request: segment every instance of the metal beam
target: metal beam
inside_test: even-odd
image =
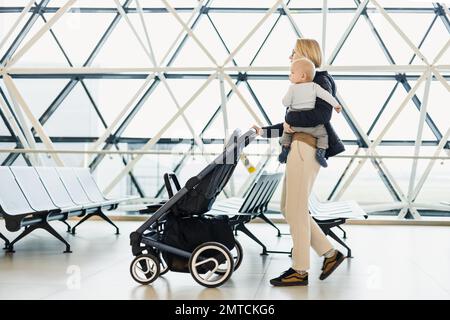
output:
[[[52,143],[91,143],[96,141],[99,137],[85,137],[81,136],[77,137],[51,136]],[[189,145],[193,145],[195,141],[191,138],[183,138],[174,137],[170,138],[161,138],[157,144],[166,145],[184,144]],[[137,144],[144,144],[152,138],[144,137],[119,137],[115,139],[115,143],[120,143],[132,145]],[[409,146],[415,146],[415,140],[382,140],[379,145],[388,147]],[[202,142],[206,145],[211,144],[224,144],[224,138],[202,138]],[[0,143],[14,143],[16,139],[12,136],[0,135]],[[421,146],[427,147],[438,146],[438,142],[434,140],[423,140]],[[344,139],[342,141],[344,145],[354,146],[358,146],[358,140]],[[270,143],[267,139],[258,139],[253,142],[253,144],[260,144],[265,145]],[[42,140],[38,137],[34,137],[35,143],[42,143]],[[220,108],[215,110],[215,114],[220,113]],[[208,122],[209,124],[208,129],[212,122]],[[203,129],[201,133],[204,133]]]
[[[144,104],[145,101],[156,88],[160,82],[156,77],[154,81],[144,95],[131,111],[118,128],[111,136],[112,141],[117,137],[120,137],[123,132],[140,109]],[[178,56],[180,52],[184,46],[189,36],[190,35],[186,34],[185,35],[176,49],[170,58],[166,65],[170,66]],[[104,156],[99,155],[91,162],[90,166],[94,171]],[[189,27],[192,31],[196,26],[202,16],[202,9],[193,22]],[[110,143],[108,140],[102,150],[108,150],[110,147]],[[208,0],[202,8],[207,8],[210,0]]]
[[[10,37],[14,32],[17,27],[25,16],[29,11],[30,8],[33,4],[34,0],[29,0],[27,5],[24,7],[19,16],[6,34],[5,36],[4,34],[0,43],[0,50],[1,50],[4,44],[8,41]]]
[[[107,129],[107,124],[96,103],[86,85],[84,81],[81,78],[79,81],[83,88],[102,125]],[[66,52],[59,41],[52,29],[49,29],[50,32],[53,38],[60,50],[64,56],[69,66],[73,67],[72,63]],[[135,187],[141,197],[145,197],[145,194],[137,179],[134,176],[132,172],[128,172],[132,183]],[[126,167],[127,163],[125,156],[120,155],[122,162]],[[43,13],[41,11],[40,15],[45,23],[48,23]],[[116,150],[120,151],[119,145],[116,142],[115,146]]]
[[[79,79],[80,82],[85,92],[95,111],[104,127],[106,128],[107,126],[106,122],[103,117],[91,94],[88,89],[83,80]],[[49,31],[53,39],[66,60],[69,66],[74,67],[68,55],[62,46],[59,40],[51,28],[47,31]],[[145,195],[143,192],[141,187],[136,179],[131,172],[129,174],[132,182],[135,186],[137,190],[141,197],[144,197]],[[18,155],[19,154],[10,154],[8,157],[8,163],[13,164]],[[48,22],[44,15],[45,14],[41,11],[38,13],[46,25]],[[122,161],[125,166],[128,164],[124,156],[121,156]],[[120,150],[118,144],[115,144],[116,149]],[[35,134],[36,132],[34,128],[32,128],[32,133]],[[73,84],[71,80],[71,85],[76,85],[77,82],[73,82]],[[39,120],[43,119],[41,117]]]
[[[450,33],[450,23],[449,18],[446,13],[445,10],[445,8],[439,3],[433,3],[436,13],[437,16],[439,16],[444,25],[449,33]]]
[[[120,137],[128,125],[134,117],[138,112],[148,98],[153,92],[156,88],[158,83],[159,83],[159,79],[155,79],[148,89],[145,92],[136,104],[134,108],[130,112],[125,119],[114,133],[110,135],[106,141],[104,146],[103,146],[102,150],[108,150],[112,147],[110,146],[115,143],[117,138]],[[95,170],[105,155],[104,154],[100,154],[93,159],[89,166],[91,170]]]
[[[383,52],[390,63],[395,65],[395,61],[387,48],[377,30],[373,24],[367,13],[364,9],[361,13],[365,18]],[[372,161],[386,186],[387,186],[394,198],[400,200],[398,195],[387,177],[377,161],[373,159]],[[342,182],[345,175],[348,171],[349,166],[347,166],[334,188],[332,192],[333,194],[335,192],[341,182]],[[432,120],[427,113],[426,117],[428,126],[433,129],[437,129]],[[434,18],[430,26],[427,30],[424,37],[420,43],[419,46],[423,44],[424,41],[432,27],[434,23]],[[416,106],[420,111],[420,102],[414,94],[413,101],[415,101]],[[366,3],[355,0],[356,6],[357,4],[359,8]],[[402,82],[402,78],[401,74],[397,74],[398,79],[403,85],[406,89],[404,82]],[[375,120],[376,121],[381,115],[384,110],[386,103],[385,104]],[[440,133],[438,129],[436,133],[437,140]],[[416,47],[415,53],[420,53]],[[415,55],[411,59],[411,63],[415,56]],[[371,127],[370,130],[373,128],[374,122]],[[394,89],[391,93],[391,96],[393,93]],[[410,87],[407,91],[411,90]],[[411,44],[413,48],[415,46]],[[390,99],[390,96],[387,98]],[[361,167],[359,166],[357,169]]]
[[[366,20],[376,39],[380,47],[391,65],[396,65],[396,63],[390,52],[381,37],[373,23],[367,13],[368,12],[363,12],[362,14]],[[426,117],[426,122],[428,126],[433,133],[437,140],[439,140],[442,138],[442,134],[433,121],[429,114],[427,112]],[[402,73],[397,74],[398,80],[402,85],[407,92],[411,91],[411,87],[406,79],[404,77]],[[419,44],[419,48],[422,45],[429,33],[434,24],[434,18],[433,20]],[[421,108],[421,103],[417,95],[414,95],[412,100],[419,112],[420,112]],[[413,60],[416,55],[416,52],[412,58]],[[359,3],[359,0],[355,0],[356,3]],[[409,64],[413,63],[411,61]]]
[[[39,118],[39,124],[44,125],[70,93],[74,88],[78,82],[80,78],[79,77],[75,77],[70,80]],[[113,30],[117,25],[121,18],[119,13],[113,20],[106,30],[90,55],[83,65],[84,66],[90,65],[106,41],[109,37]],[[132,0],[126,0],[123,6],[128,6]],[[39,17],[40,11],[33,15],[36,19]],[[17,158],[17,155],[12,154],[11,156],[14,160],[14,157]],[[35,133],[34,127],[32,130],[33,134]],[[46,1],[47,4],[49,0]],[[28,28],[27,32],[30,30]],[[11,54],[15,53],[13,51]]]
[[[148,73],[122,73],[118,74],[110,73],[87,73],[83,74],[77,73],[60,73],[56,74],[44,73],[24,74],[11,74],[11,78],[16,79],[70,79],[74,81],[89,79],[136,80],[141,80],[148,77]],[[377,81],[394,81],[398,79],[398,76],[393,74],[336,74],[332,76],[336,80]],[[244,77],[248,80],[288,80],[288,75],[278,74],[254,74],[246,72],[244,73],[230,73],[229,76],[233,79],[237,79],[240,77]],[[207,79],[210,74],[198,73],[182,73],[164,73],[165,79]],[[420,74],[413,74],[410,73],[401,75],[408,81],[416,81],[420,76]],[[443,78],[450,82],[450,75],[443,75]],[[431,81],[440,81],[434,75]],[[3,77],[0,73],[0,79]]]
[[[370,136],[371,133],[381,116],[387,106],[392,98],[397,88],[399,83],[397,81],[396,83],[390,92],[387,98],[383,104],[377,115],[373,121],[367,132],[367,136]]]
[[[254,91],[250,85],[248,81],[244,81],[246,85],[249,92],[258,108],[262,114],[268,125],[272,125],[272,122],[267,114],[264,109],[264,108],[258,98]]]
[[[213,80],[217,77],[217,72],[216,74],[212,74],[192,96],[168,121],[156,134],[156,135],[143,146],[141,150],[144,151],[148,150],[154,146],[155,144],[173,123],[186,111],[197,98]],[[127,166],[120,171],[118,175],[114,177],[104,190],[105,194],[109,194],[113,189],[128,172],[133,169],[136,164],[142,157],[142,155],[137,155],[133,160],[129,162]]]
[[[71,6],[77,0],[67,0],[67,2],[38,30],[24,45],[20,47],[20,49],[16,51],[12,57],[5,62],[5,66],[6,64],[9,68],[13,65],[25,55],[41,38],[64,14]]]
[[[189,157],[189,153],[193,150],[194,146],[194,142],[192,141],[191,147],[189,149],[179,162],[175,165],[172,171],[177,174],[180,171],[188,157]],[[222,104],[220,104],[206,124],[201,131],[199,136],[202,137],[208,128],[209,128],[221,111]],[[155,196],[156,197],[160,197],[164,190],[164,185],[162,185],[158,190]],[[231,90],[227,93],[226,98],[228,102],[229,100],[234,92],[235,91]],[[220,144],[224,144],[226,136],[224,139],[220,140]],[[234,84],[237,86],[239,85],[240,81],[238,81]]]
[[[258,14],[266,12],[270,8],[256,8],[234,7],[210,7],[203,13],[216,13],[231,14],[235,13]],[[420,14],[433,14],[435,9],[428,7],[389,7],[384,9],[389,13]],[[85,14],[100,13],[107,13],[114,14],[118,12],[116,7],[94,7],[73,7],[67,12],[72,12]],[[322,7],[313,7],[309,8],[303,7],[293,7],[289,10],[294,14],[317,14],[322,12]],[[351,13],[355,12],[355,7],[329,7],[328,10],[331,13]],[[167,9],[163,7],[143,7],[142,9],[144,13],[168,13]],[[0,13],[19,13],[25,8],[20,6],[16,6],[12,7],[0,7]],[[190,13],[195,7],[175,7],[174,9],[178,12],[183,13]],[[53,6],[51,7],[47,7],[42,11],[45,13],[54,13],[60,8]],[[124,10],[128,14],[137,14],[138,12],[137,8],[128,8]],[[376,9],[371,7],[367,8],[367,12],[376,12]],[[282,13],[282,9],[277,9],[273,14]],[[36,7],[31,7],[29,11],[32,12]]]
[[[236,88],[243,79],[245,81],[252,96],[259,108],[267,122],[271,125],[271,122],[264,109],[254,93],[252,89],[248,83],[245,79],[245,75],[239,73],[237,77],[237,81],[235,84]],[[278,23],[282,15],[281,12],[279,16],[275,21],[269,32],[257,50],[252,59],[250,63],[250,67],[253,64],[256,58],[259,54],[263,46],[264,46],[275,27]],[[227,45],[220,34],[220,33],[209,15],[207,14],[208,19],[220,40],[226,52],[230,55],[232,55]],[[221,106],[219,106],[214,113],[205,126],[201,132],[200,136],[202,136],[206,130],[210,127],[221,110]],[[172,172],[178,173],[181,169],[187,158],[186,154],[174,168]],[[156,198],[160,196],[164,190],[164,185],[162,185],[156,194]],[[224,97],[227,102],[230,98],[231,94],[235,91],[230,90],[228,94]],[[237,64],[233,56],[231,60],[235,66]],[[188,153],[193,149],[192,145]],[[286,3],[289,4],[290,0]]]
[[[358,0],[357,6],[357,10],[356,8],[355,14],[349,25],[347,27],[339,41],[337,45],[331,54],[332,55],[328,58],[327,63],[329,65],[333,64],[334,61],[348,38],[348,37],[354,28],[360,17],[363,11],[364,13],[367,7],[368,1],[369,0],[364,0],[361,4]]]
[[[0,64],[4,65],[5,62],[11,58],[18,48],[31,29],[38,18],[39,17],[39,13],[42,9],[46,7],[50,0],[42,0],[39,4],[31,9],[32,14],[14,40],[0,61]]]
[[[3,121],[7,129],[10,133],[11,142],[16,142],[16,149],[27,148],[28,144],[21,129],[17,124],[18,123],[11,106],[3,91],[0,86],[0,96],[1,94],[0,101],[0,114]],[[10,165],[10,155],[8,155],[1,164],[3,165]],[[31,163],[27,156],[23,155],[24,160],[30,165]],[[5,111],[2,110],[2,107],[5,107]],[[10,122],[13,122],[13,126],[11,126]],[[8,115],[10,119],[8,121]],[[17,133],[14,131],[17,130]]]

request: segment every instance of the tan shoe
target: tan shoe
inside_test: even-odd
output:
[[[308,273],[307,273],[303,275],[299,274],[298,272],[291,268],[286,271],[280,276],[276,278],[270,280],[270,284],[274,286],[307,286],[308,284]]]
[[[335,253],[332,257],[328,258],[325,258],[323,264],[322,268],[322,272],[319,278],[321,280],[325,280],[346,258],[340,251],[336,250],[335,249]]]

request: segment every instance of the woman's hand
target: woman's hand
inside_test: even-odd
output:
[[[287,133],[293,133],[295,132],[288,123],[284,122],[283,123],[283,131]]]
[[[257,134],[261,136],[263,133],[262,127],[261,129],[259,126],[255,125],[254,124],[251,128],[255,130]]]

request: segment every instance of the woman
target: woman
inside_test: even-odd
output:
[[[308,203],[309,196],[320,166],[315,157],[316,140],[313,136],[303,133],[295,133],[286,122],[275,125],[261,128],[254,126],[258,133],[264,137],[273,138],[281,136],[284,130],[295,135],[288,155],[281,199],[281,210],[289,225],[293,241],[292,260],[292,267],[276,278],[269,280],[273,286],[291,286],[298,285],[302,286],[308,284],[308,270],[310,266],[310,249],[311,245],[318,255],[324,257],[320,279],[324,280],[341,264],[345,257],[342,253],[335,249],[317,224],[309,214]],[[296,126],[309,127],[324,124],[328,134],[329,144],[326,155],[327,158],[344,151],[343,145],[329,123],[333,109],[323,100],[317,99],[314,109],[309,111],[295,112],[290,112],[288,122]],[[322,64],[322,56],[320,47],[316,40],[309,39],[298,39],[289,60],[306,58],[312,61],[317,69]],[[336,88],[333,79],[326,71],[317,71],[313,81],[335,96]]]

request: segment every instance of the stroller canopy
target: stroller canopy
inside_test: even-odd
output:
[[[232,174],[239,160],[243,148],[249,144],[256,136],[254,131],[250,130],[240,136],[240,130],[235,130],[229,139],[223,152],[211,163],[198,174],[188,180],[185,186],[187,191],[176,203],[174,207],[174,212],[178,215],[185,216],[200,215],[209,211],[214,203],[216,198],[226,185]]]

